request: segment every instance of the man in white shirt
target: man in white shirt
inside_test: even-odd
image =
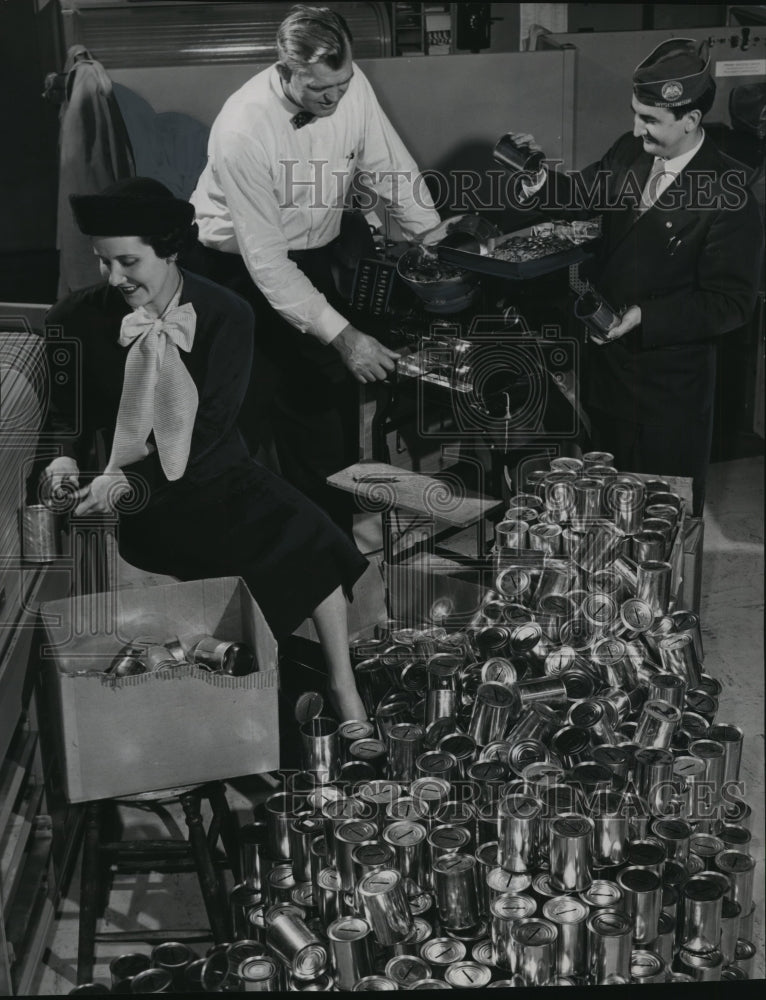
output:
[[[252,78],[227,101],[212,128],[206,167],[192,196],[202,244],[207,248],[207,274],[245,295],[256,306],[256,345],[273,366],[274,396],[270,420],[283,474],[349,530],[351,522],[348,501],[325,485],[326,476],[358,459],[358,383],[383,380],[394,370],[397,354],[347,321],[333,283],[331,269],[341,230],[342,211],[361,176],[388,204],[404,235],[411,238],[436,226],[440,220],[417,167],[379,105],[367,79],[352,60],[351,35],[342,16],[325,8],[298,7],[282,22],[277,35],[278,62]],[[261,412],[270,387],[256,359],[251,403]],[[253,449],[259,442],[251,424],[259,419],[252,411],[243,413],[243,429]]]
[[[598,255],[584,274],[621,319],[588,354],[586,400],[592,427],[591,447],[614,453],[617,467],[626,471],[692,477],[695,513],[701,513],[711,443],[717,344],[722,335],[744,325],[753,313],[760,275],[764,235],[757,206],[746,184],[746,169],[721,153],[705,135],[701,122],[716,97],[706,47],[689,38],[662,41],[635,70],[633,80],[633,131],[622,136],[599,161],[578,172],[551,171],[524,188],[540,208],[602,215],[603,238]]]

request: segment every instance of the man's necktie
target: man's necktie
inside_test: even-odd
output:
[[[309,112],[304,110],[297,113],[292,117],[291,122],[295,130],[302,128],[313,120],[316,116]]]
[[[659,196],[659,187],[662,176],[665,174],[666,161],[660,158],[655,159],[643,190],[640,204],[637,211],[640,216],[646,211],[656,202]]]

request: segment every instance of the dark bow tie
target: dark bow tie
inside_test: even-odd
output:
[[[309,112],[304,110],[297,113],[292,117],[291,122],[295,130],[302,128],[313,120],[316,116]]]

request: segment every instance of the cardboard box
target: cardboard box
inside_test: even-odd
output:
[[[279,766],[277,645],[262,614],[241,578],[221,578],[74,597],[42,604],[41,613],[48,646],[41,652],[46,701],[53,704],[65,796],[71,802],[125,795],[269,771]],[[170,638],[174,633],[184,642],[203,634],[248,644],[255,652],[258,671],[244,677],[210,674],[194,666],[182,666],[169,672],[147,673],[121,678],[101,674],[124,643],[147,633]]]

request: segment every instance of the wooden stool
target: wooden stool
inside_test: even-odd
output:
[[[86,803],[86,811],[81,879],[77,983],[92,982],[96,940],[131,940],[152,941],[186,939],[212,939],[217,944],[231,939],[230,917],[225,884],[220,869],[231,868],[236,883],[240,881],[239,849],[236,822],[229,808],[222,782],[212,782]],[[96,934],[97,921],[106,908],[114,873],[170,872],[196,871],[210,927],[201,932],[193,933],[170,930],[154,931],[119,931]],[[188,828],[188,838],[109,840],[105,838],[107,807],[121,805],[152,809],[180,801]],[[203,798],[208,800],[212,809],[212,820],[205,832],[200,803]],[[223,854],[216,849],[219,837],[224,849]]]

